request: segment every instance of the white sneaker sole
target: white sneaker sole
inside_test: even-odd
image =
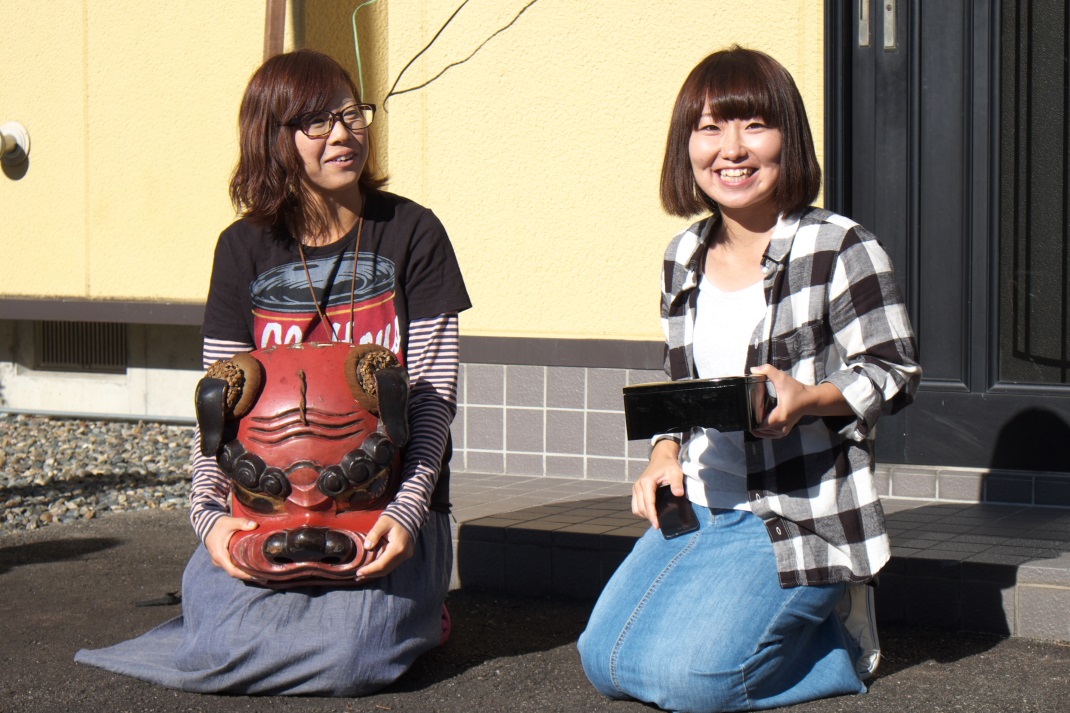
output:
[[[837,612],[848,633],[859,647],[860,652],[855,662],[856,672],[863,681],[869,679],[879,667],[881,652],[876,622],[874,592],[873,587],[866,584],[848,584],[843,598],[837,607]]]

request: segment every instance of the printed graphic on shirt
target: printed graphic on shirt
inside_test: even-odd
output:
[[[391,260],[372,253],[360,253],[354,278],[354,253],[346,251],[339,255],[307,260],[308,276],[300,262],[281,265],[259,275],[250,286],[254,319],[254,340],[258,348],[290,343],[344,341],[358,344],[373,343],[383,346],[400,355],[401,344],[398,319],[394,304],[395,266]],[[327,317],[329,327],[320,323],[312,291]],[[330,290],[325,300],[323,294],[325,285]],[[309,277],[314,288],[310,291]]]

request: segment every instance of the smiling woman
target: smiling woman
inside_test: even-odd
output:
[[[672,116],[661,178],[661,199],[667,211],[676,216],[687,217],[718,208],[717,202],[696,185],[690,151],[693,134],[700,131],[700,120],[705,114],[709,119],[747,121],[756,119],[766,127],[778,130],[781,138],[780,175],[774,191],[774,207],[779,212],[790,213],[809,206],[816,198],[820,189],[821,175],[803,102],[793,79],[783,66],[766,54],[735,48],[739,50],[715,53],[694,68],[681,89]]]
[[[782,139],[780,130],[767,126],[760,117],[741,119],[721,119],[712,115],[708,104],[689,140],[689,155],[696,184],[702,192],[716,202],[722,211],[737,212],[747,210],[766,215],[777,213],[773,195],[779,182]]]
[[[314,199],[325,211],[332,199],[340,205],[345,205],[347,194],[354,191],[359,195],[359,182],[368,159],[368,125],[374,113],[374,106],[358,104],[351,89],[339,84],[326,109],[301,115],[288,125],[299,128],[294,134],[295,143],[303,164],[307,182],[313,193]]]
[[[254,390],[248,376],[285,355],[295,360],[297,395],[304,432],[329,393],[332,424],[352,415],[355,398],[364,410],[360,439],[338,452],[336,433],[308,447],[296,461],[291,449],[269,464],[238,410],[207,408],[217,402],[198,391],[198,431],[191,496],[191,521],[202,542],[183,575],[183,615],[138,638],[106,649],[79,652],[75,660],[178,689],[214,693],[322,695],[357,695],[374,691],[401,676],[418,656],[441,643],[450,630],[444,603],[452,569],[449,505],[450,424],[456,411],[458,315],[471,306],[449,238],[433,212],[407,199],[381,190],[368,126],[374,115],[343,68],[326,54],[304,50],[272,57],[250,78],[239,113],[241,155],[229,191],[242,217],[219,235],[202,329],[207,388],[218,395],[243,387],[264,396],[273,386],[270,379]],[[372,352],[389,356],[389,380],[376,379],[377,389],[395,384],[393,406],[366,398],[372,386],[349,392],[334,387],[350,383],[314,354],[360,355]],[[330,571],[331,577],[289,581],[281,592],[264,560],[284,569]],[[249,418],[262,425],[290,408],[284,400],[263,406]],[[368,500],[366,483],[395,483]],[[338,526],[339,512],[351,518],[347,530]],[[283,513],[292,518],[284,523],[267,518]],[[335,343],[313,349],[303,344]]]
[[[769,55],[735,46],[707,57],[688,75],[675,104],[662,171],[661,196],[665,210],[682,217],[711,212],[670,241],[662,266],[662,321],[666,342],[665,373],[674,380],[763,375],[776,391],[776,404],[749,433],[698,426],[687,432],[655,434],[649,464],[633,487],[632,511],[652,525],[607,584],[578,643],[584,668],[593,684],[607,696],[652,702],[666,709],[709,712],[771,708],[838,694],[862,692],[879,659],[869,582],[889,558],[889,545],[873,475],[872,431],[879,415],[907,406],[920,379],[911,328],[886,255],[874,237],[851,220],[810,206],[820,189],[820,173],[801,97],[789,73]],[[695,512],[696,530],[678,537],[659,532],[667,490]]]
[[[263,224],[286,223],[290,229],[301,235],[304,243],[317,244],[337,239],[356,223],[366,191],[383,187],[387,180],[378,173],[371,136],[367,129],[374,115],[374,106],[359,103],[359,92],[346,71],[333,60],[317,52],[302,50],[268,60],[250,81],[239,111],[241,157],[231,182],[230,193],[233,203],[251,220]],[[349,164],[327,187],[331,196],[321,196],[322,160],[346,156]],[[335,121],[330,111],[341,113],[356,110],[351,121]]]

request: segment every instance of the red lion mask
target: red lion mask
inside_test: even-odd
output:
[[[231,514],[259,522],[257,530],[234,533],[229,546],[234,563],[259,581],[276,586],[355,583],[355,571],[370,559],[363,547],[364,537],[396,493],[400,479],[400,450],[408,441],[408,376],[392,352],[376,345],[304,343],[266,348],[214,363],[197,386],[196,405],[204,455],[213,455],[232,482]]]

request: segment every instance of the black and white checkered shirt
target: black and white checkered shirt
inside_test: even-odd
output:
[[[894,413],[911,402],[921,376],[912,328],[895,282],[890,258],[874,236],[851,220],[822,209],[811,208],[780,220],[762,262],[767,309],[748,346],[747,369],[768,363],[806,384],[831,383],[838,387],[856,415],[852,417],[805,417],[782,439],[759,439],[746,433],[747,486],[752,511],[764,520],[776,554],[781,587],[868,581],[891,556],[883,512],[874,483],[872,439],[881,413]],[[707,217],[675,237],[666,251],[663,272],[662,323],[666,338],[665,371],[673,381],[697,376],[692,350],[698,282],[705,253],[717,220]]]

